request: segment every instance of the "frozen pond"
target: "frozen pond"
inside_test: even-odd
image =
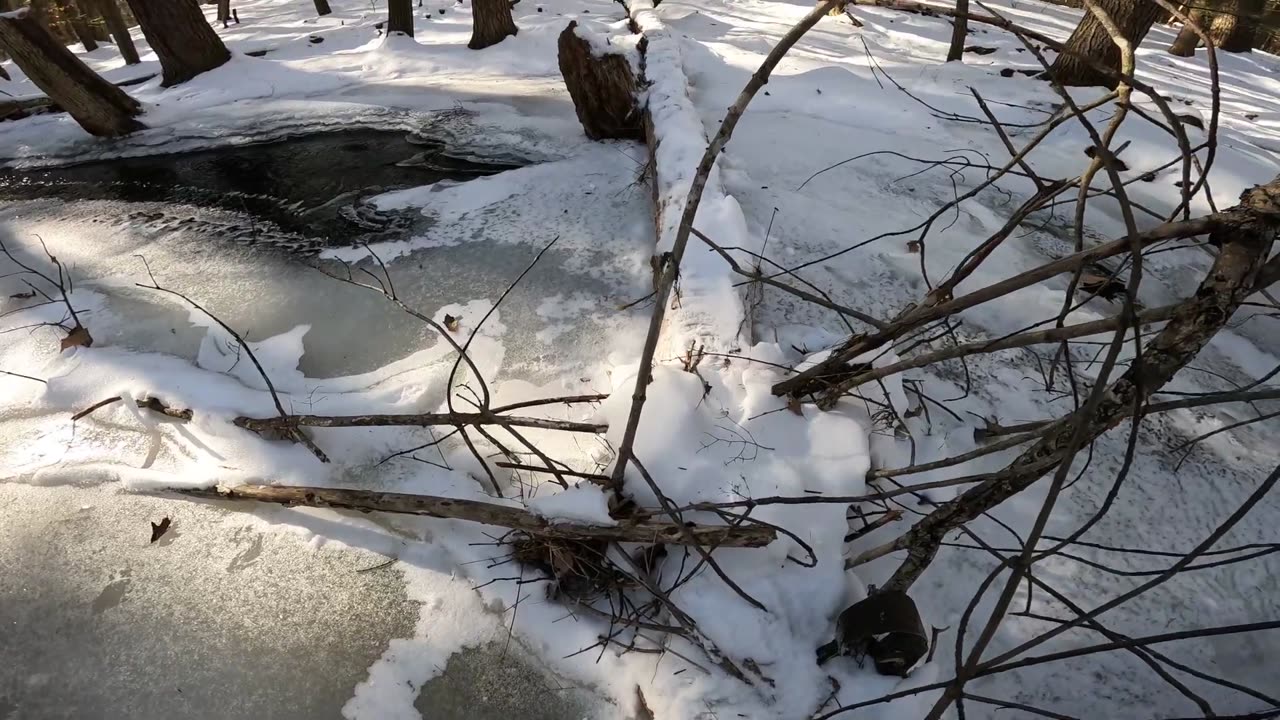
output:
[[[426,316],[450,313],[473,324],[549,244],[555,241],[489,320],[475,358],[493,385],[515,380],[588,387],[613,355],[627,360],[638,349],[647,311],[619,309],[648,293],[653,232],[649,194],[628,145],[592,144],[569,149],[560,157],[475,159],[464,151],[398,133],[351,131],[289,141],[0,175],[0,231],[12,250],[40,261],[42,241],[71,272],[94,347],[176,356],[208,368],[210,320],[169,296],[134,285],[148,280],[146,265],[162,286],[186,294],[254,343],[275,342],[270,371],[292,402],[324,402],[325,382],[385,369],[441,342],[429,329],[378,293],[325,276],[350,270],[363,281],[382,271],[367,247],[384,259],[398,298]],[[7,578],[0,595],[0,717],[224,717],[335,718],[393,642],[421,642],[423,616],[395,566],[371,571],[399,543],[393,530],[359,530],[301,512],[223,507],[124,492],[90,474],[47,489],[0,483],[0,564]],[[488,643],[453,654],[432,680],[412,688],[422,717],[570,719],[601,716],[598,696],[553,677],[518,643]],[[65,417],[17,411],[0,414],[0,468],[41,435],[37,427],[65,423]],[[10,353],[56,353],[57,333],[43,329],[8,336]],[[148,545],[149,521],[174,517],[173,536]],[[416,572],[454,573],[452,560]],[[442,377],[453,361],[429,354]],[[325,546],[317,538],[336,536],[348,547]],[[0,276],[13,269],[0,258]]]
[[[146,279],[143,257],[162,286],[187,294],[255,342],[308,325],[299,370],[309,378],[323,378],[368,372],[436,342],[430,331],[375,292],[329,279],[316,268],[345,275],[342,263],[315,257],[318,250],[369,242],[387,261],[396,292],[405,303],[429,316],[444,306],[496,299],[548,242],[558,241],[501,305],[499,319],[511,338],[503,365],[513,377],[545,380],[566,369],[600,361],[608,348],[626,347],[638,315],[615,310],[648,292],[645,274],[652,232],[647,194],[635,181],[635,169],[618,162],[619,146],[583,146],[581,154],[484,177],[512,165],[458,161],[435,146],[409,142],[403,133],[353,131],[265,145],[106,162],[0,178],[0,225],[8,226],[19,246],[36,249],[39,237],[74,271],[77,282],[107,295],[111,322],[92,329],[99,343],[195,358],[205,328],[190,321],[187,308],[132,285]],[[371,282],[358,268],[381,272],[362,249],[351,252],[359,279]],[[382,211],[377,193],[431,183],[425,189],[398,192]]]

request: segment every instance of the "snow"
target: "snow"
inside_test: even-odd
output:
[[[471,344],[497,404],[604,391],[600,405],[554,405],[530,411],[549,418],[608,422],[604,438],[530,430],[526,436],[577,471],[604,472],[622,438],[646,322],[646,305],[625,310],[649,291],[649,255],[670,250],[696,167],[727,108],[781,34],[813,6],[785,0],[631,1],[631,16],[647,40],[645,91],[658,142],[656,224],[642,174],[647,151],[634,143],[587,143],[557,77],[555,40],[570,19],[598,52],[621,52],[634,62],[637,39],[618,5],[603,0],[528,0],[514,6],[520,34],[478,53],[466,49],[470,10],[442,0],[415,9],[416,37],[380,37],[372,24],[383,19],[366,1],[334,0],[335,14],[310,18],[309,3],[249,0],[237,7],[244,24],[219,31],[234,51],[234,60],[167,90],[155,79],[127,89],[144,104],[147,129],[125,140],[88,139],[65,115],[0,123],[0,162],[25,166],[212,147],[326,128],[379,126],[447,138],[453,147],[483,158],[518,155],[531,163],[521,169],[393,191],[371,199],[420,216],[411,237],[324,255],[372,269],[370,250],[389,265],[405,302],[438,321],[458,316],[466,338],[499,294],[553,237],[560,239],[512,296],[488,319]],[[58,352],[59,332],[17,326],[59,321],[59,305],[23,310],[15,277],[0,277],[0,369],[46,379],[48,384],[0,375],[0,479],[37,486],[118,486],[130,493],[174,486],[261,483],[379,489],[520,504],[552,522],[610,524],[606,494],[586,482],[566,490],[542,477],[502,476],[509,498],[498,501],[479,484],[480,466],[458,442],[445,443],[416,459],[381,463],[389,453],[430,440],[415,428],[316,429],[313,438],[335,461],[324,465],[301,446],[264,440],[234,426],[235,416],[276,413],[265,383],[221,328],[190,306],[136,287],[142,253],[164,286],[186,291],[245,335],[289,410],[339,413],[440,411],[468,380],[448,385],[449,347],[376,294],[339,284],[287,260],[239,248],[201,248],[201,238],[153,231],[119,218],[111,205],[45,202],[0,205],[5,243],[32,263],[44,262],[37,235],[71,268],[95,346]],[[834,701],[850,703],[948,678],[965,603],[993,565],[975,550],[946,548],[913,592],[928,626],[942,628],[937,656],[906,679],[883,678],[849,658],[813,664],[814,649],[830,638],[838,614],[896,566],[895,557],[845,572],[844,559],[896,537],[912,515],[846,545],[846,506],[835,504],[757,506],[751,516],[790,531],[765,549],[717,549],[718,563],[759,609],[706,569],[672,594],[705,636],[731,659],[749,659],[772,681],[750,690],[710,665],[689,641],[671,638],[671,652],[574,654],[610,629],[548,597],[534,569],[487,563],[498,528],[422,517],[391,517],[374,522],[333,511],[256,509],[277,530],[340,543],[357,529],[398,561],[410,598],[422,604],[414,636],[391,640],[342,712],[348,718],[415,718],[417,690],[460,650],[508,636],[576,685],[604,694],[620,717],[633,715],[638,685],[656,717],[811,717],[840,683]],[[860,6],[850,8],[865,27],[826,17],[778,66],[710,175],[694,225],[745,263],[766,247],[769,256],[792,266],[917,222],[986,176],[981,168],[915,174],[922,165],[885,153],[830,166],[868,152],[891,151],[919,159],[1008,157],[999,139],[947,114],[978,114],[970,88],[978,89],[1020,145],[1058,102],[1047,85],[998,70],[1034,65],[1017,41],[976,27],[972,42],[996,51],[943,63],[951,26],[941,19]],[[1013,423],[1060,416],[1069,401],[1044,394],[1035,363],[1015,350],[890,377],[862,401],[795,413],[769,389],[784,373],[818,361],[850,332],[835,316],[769,289],[750,301],[718,254],[691,237],[634,450],[664,493],[679,505],[776,496],[863,495],[868,470],[935,461],[973,449],[984,418]],[[1204,441],[1180,464],[1180,441],[1247,416],[1243,406],[1176,412],[1148,421],[1133,480],[1088,539],[1101,544],[1180,549],[1196,544],[1276,462],[1275,426],[1261,423]],[[1015,177],[936,224],[922,256],[907,245],[917,235],[892,236],[800,272],[840,303],[889,319],[925,292],[921,266],[936,282],[997,228],[1033,187]],[[1190,708],[1135,661],[1119,653],[988,678],[973,690],[1084,717],[1184,715]],[[1280,148],[1280,60],[1261,54],[1219,56],[1224,80],[1218,156],[1210,177],[1219,208],[1274,173]],[[1104,616],[1109,628],[1131,634],[1276,617],[1280,566],[1275,558],[1193,572]],[[1169,387],[1198,393],[1259,377],[1280,363],[1280,339],[1265,314],[1231,326]],[[1265,689],[1280,643],[1272,633],[1169,646],[1173,658]],[[1179,111],[1207,115],[1204,56],[1175,58],[1163,52],[1171,30],[1157,27],[1140,50],[1140,76],[1163,90]],[[962,340],[1002,336],[1057,313],[1061,277],[963,314]],[[1070,250],[1066,219],[1015,235],[957,290],[965,292],[1041,264]],[[1094,511],[1110,487],[1124,438],[1107,437],[1098,445],[1090,473],[1063,496],[1049,532],[1068,533]],[[1046,563],[1036,576],[1093,608],[1130,586],[1118,578],[1063,558]],[[1208,262],[1184,254],[1152,255],[1141,298],[1149,307],[1183,297]],[[1171,158],[1171,140],[1159,128],[1131,119],[1118,138],[1133,179]],[[1027,529],[1040,505],[1035,487],[973,524],[975,532],[999,547]],[[1087,135],[1072,124],[1055,131],[1031,160],[1046,178],[1078,174]],[[1028,26],[1066,37],[1080,12],[1024,0],[993,5]],[[126,68],[111,46],[80,54],[114,82],[157,72],[144,38],[136,37],[144,62]],[[1170,209],[1180,199],[1173,169],[1128,187],[1140,204]],[[906,486],[999,469],[1015,451],[902,478]],[[1273,541],[1274,501],[1232,533],[1231,544]],[[1116,207],[1104,198],[1090,202],[1089,235],[1112,238],[1124,229]],[[887,720],[922,717],[936,698],[931,692],[865,710]],[[1008,618],[992,648],[999,651],[1046,625],[1031,618]],[[196,417],[188,424],[155,417],[130,401],[156,396]],[[1196,684],[1221,713],[1255,709],[1219,689]],[[1083,548],[1084,557],[1133,570],[1159,566]],[[624,479],[641,507],[657,499],[638,471]],[[1115,307],[1094,301],[1074,312],[1072,321],[1100,320]],[[10,94],[39,93],[11,63]],[[123,398],[74,423],[67,418],[111,395]],[[659,572],[697,559],[674,548]],[[679,360],[701,345],[708,353],[691,372]],[[926,491],[929,502],[947,502],[963,487]],[[882,368],[898,359],[891,351],[860,358]],[[1063,611],[1038,593],[1032,607],[1046,615]],[[710,513],[685,512],[685,520],[718,523]],[[1060,646],[1093,639],[1082,630]]]
[[[595,57],[602,57],[608,55],[620,55],[627,60],[635,76],[640,78],[642,64],[639,46],[642,35],[626,32],[629,22],[621,19],[611,30],[620,31],[616,34],[607,34],[594,31],[587,27],[579,26],[574,29],[575,35],[587,42]]]
[[[552,522],[577,522],[599,526],[615,526],[618,522],[609,516],[608,497],[600,487],[588,485],[580,485],[553,494],[543,493],[528,502],[527,507],[535,514]]]

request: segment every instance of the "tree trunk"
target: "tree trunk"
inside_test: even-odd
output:
[[[1228,0],[1224,5],[1224,12],[1216,17],[1211,33],[1217,47],[1223,51],[1236,53],[1249,52],[1253,49],[1255,36],[1264,6],[1263,0]],[[1223,23],[1219,27],[1219,20]]]
[[[314,0],[316,11],[318,16],[325,16],[331,14],[331,9],[327,0]]]
[[[1168,53],[1182,57],[1192,57],[1200,43],[1200,37],[1190,24],[1185,24],[1172,44],[1168,48]],[[1191,20],[1203,27],[1204,13],[1200,10],[1194,10],[1188,14]]]
[[[414,26],[412,0],[389,0],[389,15],[387,25],[387,33],[398,32],[413,37],[414,31]]]
[[[498,43],[507,37],[516,35],[519,31],[512,18],[510,0],[472,0],[473,18],[473,34],[468,45],[469,49],[482,49]]]
[[[572,20],[558,38],[558,62],[564,80],[586,135],[593,140],[612,139],[645,139],[643,116],[637,102],[637,82],[629,62],[625,56],[617,54],[595,55],[589,42],[577,34],[577,22]]]
[[[953,26],[952,36],[947,58],[947,62],[962,60],[968,33],[967,20],[964,16],[969,10],[969,0],[956,0],[956,7],[957,17],[952,18]]]
[[[29,13],[22,12],[0,17],[0,44],[34,84],[71,115],[85,130],[94,135],[107,137],[124,135],[144,127],[135,117],[141,112],[139,104],[120,89],[97,75],[61,44]]]
[[[220,66],[230,59],[230,53],[205,18],[203,12],[194,0],[127,0],[146,38],[160,60],[163,72],[162,86],[167,87],[184,82],[199,74]]]
[[[78,0],[77,3],[90,29],[93,38],[99,43],[111,44],[111,38],[101,14],[96,8],[96,3],[92,0]]]
[[[223,29],[227,28],[231,18],[230,0],[218,0],[217,5],[217,20],[222,23]]]
[[[47,28],[50,24],[49,19],[48,0],[29,0],[29,11],[36,21]],[[14,0],[10,3],[17,8],[21,8],[21,0]]]
[[[94,51],[99,47],[85,18],[80,12],[78,7],[70,0],[55,0],[58,13],[71,29],[84,48],[86,52]]]
[[[1063,86],[1102,86],[1112,88],[1117,84],[1114,79],[1094,69],[1080,58],[1089,58],[1115,71],[1120,69],[1120,51],[1104,27],[1093,14],[1087,13],[1064,47],[1076,54],[1061,53],[1050,69],[1050,75]],[[1126,39],[1136,47],[1149,30],[1161,12],[1160,6],[1149,0],[1099,0],[1097,4],[1110,15]]]
[[[125,20],[121,9],[116,0],[85,0],[94,4],[98,13],[103,17],[105,24],[127,65],[138,65],[141,61],[131,36],[128,24]]]

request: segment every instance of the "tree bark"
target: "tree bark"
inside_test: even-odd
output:
[[[1259,21],[1264,9],[1264,0],[1224,0],[1223,12],[1216,14],[1210,32],[1217,48],[1223,51],[1237,53],[1250,52],[1253,48]]]
[[[121,9],[116,0],[86,0],[95,3],[98,12],[103,18],[107,27],[116,45],[127,65],[138,65],[141,61],[131,36],[129,26],[125,20]]]
[[[969,0],[956,0],[956,7],[957,17],[952,18],[953,28],[951,41],[947,57],[947,62],[958,61],[962,59],[968,33],[967,19],[964,15],[969,12]]]
[[[1178,35],[1168,49],[1169,54],[1182,57],[1192,57],[1202,40],[1190,23],[1183,26]],[[1204,15],[1202,10],[1192,10],[1188,16],[1203,29]]]
[[[974,487],[924,518],[892,545],[895,550],[907,550],[908,557],[882,589],[906,591],[930,564],[945,535],[1029,487],[1053,468],[1072,441],[1076,428],[1085,426],[1085,444],[1093,441],[1130,415],[1136,404],[1144,403],[1183,368],[1224,327],[1255,288],[1256,282],[1280,231],[1280,175],[1267,185],[1254,187],[1241,195],[1241,204],[1229,211],[1230,219],[1211,233],[1208,242],[1219,249],[1215,262],[1194,294],[1181,303],[1158,336],[1142,352],[1142,362],[1132,363],[1127,371],[1110,385],[1105,396],[1088,417],[1080,412],[1046,435],[994,477]]]
[[[328,2],[328,0],[314,0],[316,11],[318,16],[325,16],[331,14],[332,11]]]
[[[220,486],[215,489],[170,489],[174,493],[200,498],[230,500],[249,500],[293,506],[323,507],[370,512],[386,512],[465,520],[515,529],[537,538],[563,540],[653,543],[664,544],[688,544],[690,540],[709,547],[764,547],[776,538],[775,530],[765,526],[746,523],[739,525],[679,525],[650,517],[638,522],[620,518],[615,525],[592,525],[577,523],[552,523],[522,508],[467,499],[343,489],[293,486],[240,486],[232,488]]]
[[[226,28],[231,20],[230,0],[218,0],[217,5],[217,20],[222,23],[223,28]]]
[[[142,112],[139,104],[120,89],[97,75],[53,37],[29,12],[0,17],[0,43],[26,75],[57,104],[69,112],[84,129],[94,135],[107,137],[124,135],[145,127],[135,117]]]
[[[388,0],[389,12],[387,27],[387,33],[398,32],[410,36],[414,36],[414,25],[412,0]]]
[[[220,66],[230,59],[230,53],[205,18],[203,12],[194,0],[127,0],[146,38],[160,60],[162,68],[162,86],[167,87],[187,81],[199,74]]]
[[[70,0],[55,0],[56,7],[61,18],[65,21],[87,52],[95,51],[98,47],[91,30],[84,16],[80,12],[79,8]]]
[[[518,30],[512,17],[510,0],[472,0],[473,16],[473,34],[468,45],[469,49],[482,49],[498,43],[507,37],[516,35]]]
[[[1076,54],[1062,53],[1050,68],[1050,75],[1063,86],[1100,86],[1114,88],[1117,81],[1094,69],[1080,58],[1086,57],[1114,70],[1120,70],[1121,52],[1102,24],[1091,12],[1087,13],[1064,47]],[[1098,5],[1110,15],[1126,39],[1136,48],[1160,14],[1161,7],[1150,0],[1098,0]]]
[[[111,44],[112,41],[104,20],[101,15],[94,0],[77,0],[77,4],[88,25],[93,38],[99,43]]]
[[[558,58],[559,66],[579,119],[587,136],[593,140],[614,139],[645,139],[643,116],[637,102],[637,82],[626,56],[615,54],[595,55],[589,42],[577,34],[577,22],[572,20],[558,38]]]

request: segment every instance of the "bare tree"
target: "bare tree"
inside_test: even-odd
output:
[[[19,12],[0,17],[0,44],[29,78],[55,102],[65,109],[86,131],[99,136],[116,136],[128,134],[144,127],[136,118],[141,111],[138,103],[117,87],[96,74],[77,58],[28,12]]]
[[[957,61],[962,59],[968,34],[967,14],[969,10],[969,0],[956,0],[956,15],[952,20],[952,35],[947,57],[947,62]]]
[[[66,22],[82,45],[86,52],[91,52],[99,48],[86,18],[80,11],[79,7],[71,0],[55,0],[55,5],[60,18]]]
[[[222,23],[223,28],[227,28],[231,20],[230,0],[217,0],[217,21]]]
[[[482,49],[498,43],[507,37],[516,35],[518,31],[512,16],[510,0],[473,0],[473,33],[468,47],[472,49]]]
[[[414,24],[412,0],[388,0],[389,13],[386,28],[388,34],[395,32],[402,33],[410,36],[414,36]]]
[[[1049,71],[1054,80],[1065,86],[1101,86],[1114,88],[1118,82],[1114,76],[1100,71],[1097,65],[1114,71],[1120,68],[1121,52],[1096,14],[1087,13],[1065,44],[1065,52],[1058,57]],[[1162,12],[1160,6],[1149,0],[1098,0],[1097,5],[1112,18],[1126,40],[1134,46],[1138,45]]]
[[[331,14],[332,11],[328,2],[328,0],[314,0],[314,3],[316,10],[318,16],[325,16]]]
[[[194,0],[128,0],[147,40],[160,59],[163,75],[162,86],[167,87],[187,81],[199,74],[220,66],[230,59],[230,53],[204,17],[204,13]]]
[[[141,61],[132,38],[129,27],[117,0],[83,0],[92,3],[102,17],[115,43],[127,65],[138,65]]]

